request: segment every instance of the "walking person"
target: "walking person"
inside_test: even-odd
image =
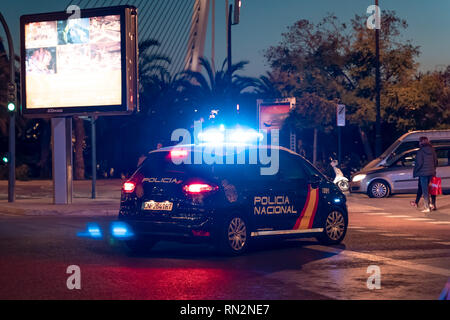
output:
[[[419,205],[420,200],[423,194],[421,183],[419,178],[418,188],[417,192],[416,199],[415,201],[411,201],[411,206],[416,207],[420,206]],[[430,210],[436,211],[437,210],[436,201],[437,196],[432,194],[430,195],[431,199]]]
[[[414,171],[413,176],[419,178],[418,189],[418,197],[415,204],[418,204],[418,200],[420,200],[420,195],[422,195],[424,199],[425,207],[422,211],[424,213],[430,213],[431,211],[429,192],[429,184],[432,177],[436,176],[437,158],[436,153],[434,149],[430,143],[427,137],[421,137],[419,140],[419,144],[420,148],[417,153],[416,156]]]

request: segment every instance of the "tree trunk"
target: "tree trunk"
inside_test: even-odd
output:
[[[317,163],[317,144],[318,136],[318,132],[317,128],[314,128],[314,132],[313,149],[313,164],[316,165]]]
[[[367,136],[363,129],[360,127],[359,126],[359,131],[361,139],[368,161],[369,161],[373,160],[373,155],[372,150],[369,143]]]
[[[85,179],[85,166],[83,154],[85,141],[86,137],[85,132],[83,120],[79,118],[74,118],[75,126],[75,140],[74,151],[75,155],[74,160],[74,169],[75,167],[74,179],[81,180]]]

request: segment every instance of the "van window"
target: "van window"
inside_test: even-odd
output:
[[[386,162],[389,163],[397,156],[408,150],[419,148],[419,141],[407,141],[409,142],[404,142],[398,146],[398,148],[393,152],[388,157]]]
[[[450,148],[448,149],[438,149],[436,152],[438,161],[438,165],[439,167],[450,166]]]

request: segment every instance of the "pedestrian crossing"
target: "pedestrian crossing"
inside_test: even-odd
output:
[[[365,215],[370,216],[376,216],[383,217],[391,219],[403,219],[409,221],[424,223],[427,223],[435,225],[450,225],[450,221],[446,221],[436,220],[432,215],[430,216],[419,217],[411,215],[401,214],[395,214],[387,212],[381,211],[374,211],[376,210],[370,211],[362,211],[352,210],[349,212],[354,213],[356,213]]]
[[[404,240],[417,241],[427,241],[446,246],[450,247],[450,242],[440,239],[428,237],[419,236],[412,234],[404,233],[388,232],[385,230],[374,229],[358,226],[349,225],[347,229],[358,231],[356,232],[372,234],[377,234],[384,237],[391,238],[403,238]]]

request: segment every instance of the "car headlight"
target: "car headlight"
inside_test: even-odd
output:
[[[359,174],[355,176],[354,176],[352,180],[354,182],[359,182],[363,180],[367,175],[365,174]]]

